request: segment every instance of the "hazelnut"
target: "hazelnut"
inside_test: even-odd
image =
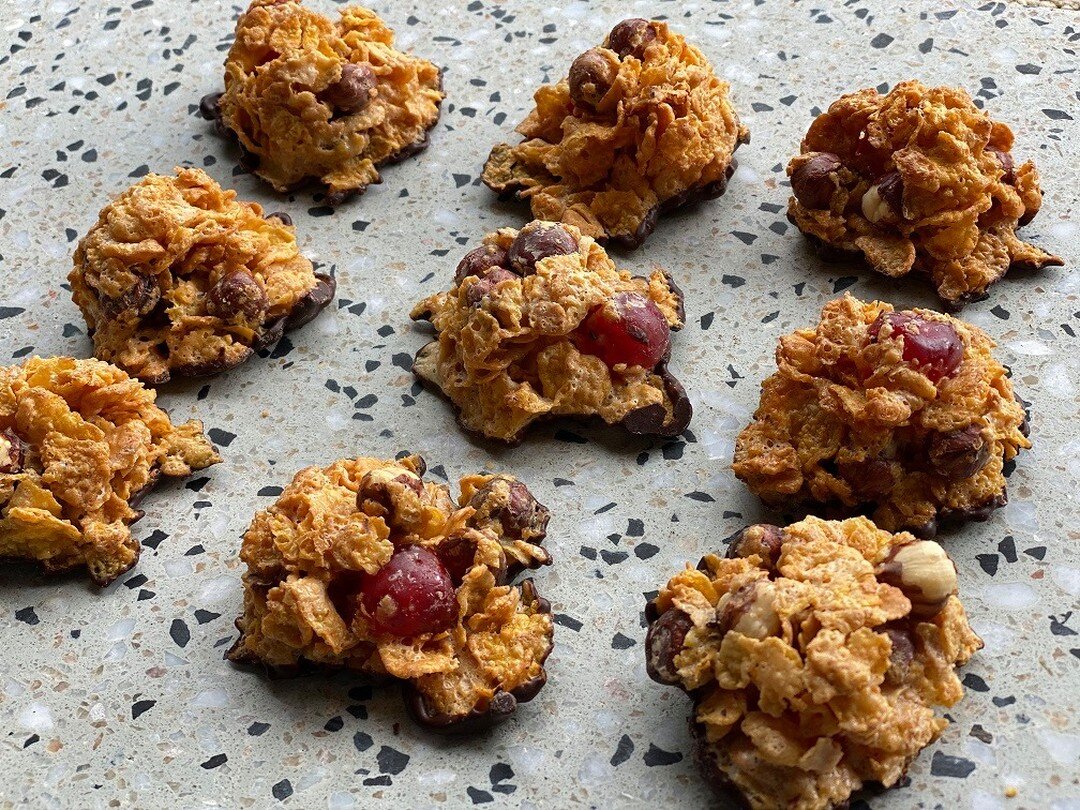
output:
[[[872,502],[887,496],[897,482],[890,461],[880,458],[868,458],[860,460],[847,460],[838,462],[837,467],[840,476],[851,488],[856,497],[865,502]]]
[[[886,681],[895,686],[904,683],[908,677],[910,666],[914,658],[915,652],[914,642],[909,632],[899,626],[888,626],[881,629],[889,639],[891,644],[890,660],[888,669],[885,674]]]
[[[472,495],[468,505],[477,510],[469,520],[470,525],[478,527],[498,521],[502,538],[535,542],[545,536],[550,514],[547,508],[539,503],[523,483],[504,476],[497,476]]]
[[[208,292],[206,298],[206,307],[208,314],[229,321],[243,320],[252,321],[261,320],[269,306],[269,299],[259,283],[246,269],[238,269],[225,274]]]
[[[764,639],[778,634],[780,630],[780,620],[774,606],[774,585],[766,580],[757,580],[746,584],[735,591],[724,596],[717,605],[715,618],[710,624],[718,630],[721,635],[725,635],[729,632],[736,632],[755,639]]]
[[[693,627],[693,623],[688,615],[675,607],[669,609],[650,624],[645,641],[646,667],[648,676],[659,684],[676,685],[680,683],[677,667],[674,662],[675,657],[681,652],[686,636]]]
[[[569,89],[572,100],[580,107],[595,109],[610,89],[618,73],[617,63],[613,63],[609,54],[605,49],[593,48],[583,53],[574,60],[568,74]]]
[[[505,249],[493,244],[483,244],[468,252],[460,261],[455,272],[455,283],[460,284],[467,276],[475,276],[483,278],[486,272],[496,267],[508,267],[507,253]]]
[[[867,220],[875,224],[889,224],[897,222],[902,216],[902,206],[903,184],[900,174],[894,171],[889,173],[880,179],[877,184],[868,189],[863,195],[861,203],[862,213]]]
[[[508,259],[511,269],[524,276],[535,274],[537,264],[546,258],[577,253],[579,249],[578,243],[571,233],[560,224],[540,221],[534,221],[521,229],[508,249]]]
[[[791,175],[792,192],[801,205],[809,209],[823,210],[829,208],[833,193],[839,184],[836,174],[842,165],[838,156],[831,153],[821,152],[815,154],[796,168]]]
[[[770,570],[775,569],[781,550],[783,542],[783,533],[779,527],[768,524],[756,524],[744,528],[730,538],[726,557],[733,558],[742,558],[756,555],[763,560],[764,566]]]
[[[894,548],[886,559],[877,567],[876,574],[879,580],[900,589],[911,602],[913,616],[924,619],[932,618],[943,608],[947,600],[957,590],[957,574],[954,564],[940,545],[933,541],[923,540],[904,544]]]
[[[995,157],[1001,166],[1002,169],[1001,182],[1010,185],[1015,183],[1016,178],[1014,161],[1010,153],[995,147],[988,147],[984,150]]]
[[[640,18],[630,18],[622,21],[615,25],[608,36],[608,47],[618,54],[621,59],[631,55],[640,60],[644,58],[647,47],[656,39],[657,35],[655,28],[650,21]]]
[[[11,429],[0,432],[0,474],[14,475],[20,473],[24,468],[27,445]]]
[[[482,278],[467,288],[465,296],[468,304],[473,307],[479,307],[483,300],[489,295],[496,285],[504,281],[519,277],[501,267],[493,267],[485,272]]]
[[[395,503],[403,497],[408,497],[405,493],[411,493],[418,498],[425,492],[422,478],[410,472],[397,472],[392,468],[380,468],[368,472],[363,478],[358,489],[356,501],[358,509],[371,517],[382,517],[388,525],[396,527],[398,522],[397,510]]]
[[[359,112],[369,104],[374,95],[377,82],[377,78],[371,66],[367,63],[347,64],[343,65],[340,78],[320,93],[320,100],[334,107],[337,112],[347,115]]]
[[[964,428],[933,434],[930,439],[928,451],[929,464],[935,473],[949,480],[961,480],[975,474],[983,468],[989,459],[990,449],[979,425],[973,424]]]

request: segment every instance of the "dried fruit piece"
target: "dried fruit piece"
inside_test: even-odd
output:
[[[611,368],[619,364],[651,369],[666,356],[670,348],[670,328],[663,314],[651,300],[637,293],[619,293],[597,308],[586,318],[574,335],[574,343],[581,352],[599,357]]]
[[[364,614],[374,629],[398,637],[411,637],[421,633],[440,633],[457,621],[457,603],[454,585],[447,571],[436,555],[426,549],[416,546],[410,546],[397,551],[384,566],[374,574],[365,577],[360,589],[360,599]]]
[[[964,358],[964,345],[954,327],[948,322],[921,317],[914,312],[885,312],[870,326],[869,333],[873,342],[889,339],[901,340],[903,347],[903,359],[935,382],[952,375]]]

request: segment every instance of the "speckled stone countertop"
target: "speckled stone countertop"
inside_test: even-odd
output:
[[[1080,568],[1073,550],[1080,534],[1078,400],[1080,321],[1078,258],[1080,27],[1075,12],[1003,4],[847,2],[827,11],[789,0],[715,2],[538,2],[374,2],[406,46],[446,67],[447,102],[429,152],[384,172],[385,183],[334,212],[309,195],[277,196],[236,166],[237,155],[196,115],[199,97],[217,88],[238,5],[184,0],[5,2],[0,30],[0,361],[38,354],[90,355],[82,321],[63,285],[74,244],[107,200],[145,173],[193,163],[249,198],[292,213],[306,254],[337,269],[338,304],[269,354],[216,379],[167,386],[159,401],[179,418],[202,417],[227,462],[151,496],[136,531],[145,547],[138,567],[100,594],[81,575],[50,580],[28,566],[6,565],[1,571],[0,806],[329,807],[507,805],[529,807],[704,806],[711,800],[690,762],[686,698],[646,679],[642,655],[644,594],[762,512],[729,469],[735,434],[751,415],[778,336],[815,320],[821,305],[844,290],[905,305],[935,305],[920,281],[891,284],[853,268],[823,265],[784,219],[784,167],[814,113],[843,92],[910,78],[961,85],[1018,133],[1017,154],[1036,158],[1047,190],[1043,212],[1025,234],[1072,265],[1035,275],[1013,274],[964,314],[998,340],[1020,394],[1032,402],[1034,449],[1019,458],[1008,508],[943,540],[959,566],[963,600],[986,645],[962,674],[968,690],[943,738],[914,763],[904,787],[865,800],[875,808],[1080,808]],[[711,57],[754,137],[724,198],[665,220],[643,249],[619,260],[633,272],[666,265],[687,294],[688,328],[674,340],[674,363],[697,408],[689,433],[663,443],[569,423],[541,426],[517,449],[472,444],[457,430],[449,406],[414,383],[408,361],[424,340],[406,317],[411,303],[448,283],[457,259],[483,232],[526,221],[522,208],[498,204],[476,178],[487,152],[528,110],[534,86],[563,75],[571,59],[626,16],[664,16]],[[344,675],[271,682],[222,661],[241,604],[239,538],[255,510],[268,506],[298,468],[348,455],[391,455],[415,450],[451,479],[481,468],[512,470],[553,510],[549,546],[557,561],[536,578],[558,615],[549,686],[495,734],[456,742],[432,738],[407,721],[396,689],[374,689]]]

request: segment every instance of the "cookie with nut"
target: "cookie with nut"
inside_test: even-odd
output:
[[[394,48],[394,33],[374,12],[356,5],[343,8],[335,21],[305,7],[299,0],[254,0],[237,21],[235,39],[225,62],[225,90],[205,97],[199,107],[203,117],[215,121],[219,133],[237,141],[243,151],[242,163],[279,191],[291,190],[313,180],[326,188],[326,202],[335,205],[381,181],[379,167],[411,157],[427,148],[429,131],[438,121],[443,97],[441,71],[432,62]]]
[[[320,313],[335,296],[336,283],[332,275],[316,272],[311,262],[300,253],[291,219],[283,213],[264,214],[261,205],[242,201],[198,168],[178,168],[174,176],[148,174],[109,203],[75,250],[73,268],[68,277],[74,301],[84,316],[96,355],[147,383],[161,384],[173,378],[217,374],[243,363],[259,351],[274,346],[285,332],[301,327]]]
[[[659,216],[687,203],[720,197],[735,169],[734,151],[749,140],[749,130],[741,124],[728,96],[728,83],[718,79],[704,54],[661,21],[632,18],[616,24],[603,43],[580,54],[570,66],[566,78],[535,91],[535,108],[516,129],[525,139],[516,145],[500,144],[493,148],[482,173],[483,182],[501,195],[529,201],[534,218],[569,223],[597,241],[633,248],[643,243],[655,229]]]
[[[236,623],[241,635],[226,656],[235,663],[259,665],[278,675],[309,669],[341,668],[378,678],[399,679],[408,710],[417,723],[436,732],[468,732],[498,724],[537,694],[546,682],[544,663],[552,649],[553,625],[550,607],[529,579],[511,584],[522,571],[548,565],[552,559],[543,546],[550,513],[521,482],[506,475],[469,475],[460,480],[460,495],[455,501],[446,485],[423,480],[427,465],[416,455],[394,461],[365,458],[339,460],[326,468],[311,467],[299,471],[272,507],[257,514],[245,534],[240,555],[247,568],[244,577],[244,611]]]
[[[955,668],[966,663],[983,644],[970,627],[958,595],[955,565],[937,543],[881,530],[864,517],[835,522],[809,518],[786,527],[753,525],[731,537],[725,556],[711,554],[671,579],[647,606],[646,667],[652,680],[681,688],[694,700],[690,721],[701,773],[719,793],[733,796],[755,810],[797,807],[806,810],[842,807],[866,782],[895,786],[919,752],[939,737],[949,722],[934,709],[954,705],[964,693]]]
[[[773,508],[824,506],[847,513],[867,513],[885,530],[905,529],[931,539],[941,524],[986,519],[1007,501],[1006,464],[1030,445],[1026,411],[1016,396],[1006,368],[993,355],[994,342],[979,328],[949,316],[927,310],[897,311],[883,302],[865,303],[848,295],[825,305],[818,325],[781,337],[776,355],[778,371],[763,382],[760,402],[753,421],[738,435],[732,471]]]
[[[518,231],[507,227],[491,234],[459,261],[451,290],[427,297],[413,308],[412,318],[430,322],[438,336],[418,351],[412,368],[417,376],[447,396],[458,410],[458,422],[468,431],[508,443],[517,443],[530,425],[540,419],[561,416],[596,417],[636,434],[674,436],[688,426],[693,410],[684,389],[668,369],[673,333],[684,326],[683,295],[670,276],[658,268],[647,278],[633,276],[617,267],[599,243],[569,224],[535,221]]]
[[[1013,133],[1009,127],[977,107],[963,89],[948,87],[929,88],[916,81],[903,81],[885,95],[872,88],[844,95],[814,120],[787,170],[792,188],[787,217],[829,257],[858,256],[876,271],[894,279],[913,273],[927,275],[948,310],[987,296],[989,287],[1012,268],[1034,270],[1063,265],[1062,259],[1018,238],[1016,231],[1034,218],[1043,203],[1039,175],[1032,160],[1021,163],[1012,155]]]

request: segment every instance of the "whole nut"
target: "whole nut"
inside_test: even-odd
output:
[[[20,473],[24,468],[27,446],[20,437],[15,434],[13,430],[8,429],[0,433],[0,474],[7,474],[12,475]]]
[[[340,79],[323,90],[319,95],[320,100],[332,106],[341,114],[353,114],[361,111],[369,104],[373,97],[377,83],[377,78],[371,66],[367,63],[347,64],[343,65]]]
[[[877,567],[876,574],[879,580],[900,589],[912,604],[912,616],[925,619],[933,617],[943,608],[948,599],[957,590],[957,576],[954,564],[940,545],[932,541],[922,540],[901,545],[893,549],[887,558]]]
[[[574,237],[561,224],[538,221],[534,221],[521,229],[508,250],[508,259],[511,269],[525,276],[535,273],[537,264],[544,259],[554,256],[569,255],[578,252],[579,247]]]
[[[907,681],[910,666],[914,658],[915,649],[911,634],[906,630],[897,626],[887,626],[882,629],[884,633],[889,639],[891,644],[890,663],[885,675],[886,681],[893,685],[899,685]]]
[[[416,497],[421,497],[424,493],[424,484],[420,477],[410,472],[398,472],[393,469],[380,468],[368,472],[361,480],[357,493],[356,501],[358,510],[372,517],[382,517],[389,527],[399,527],[398,510],[395,506],[396,501],[411,494]]]
[[[631,18],[620,22],[613,27],[608,38],[608,47],[615,52],[622,58],[632,55],[639,59],[643,59],[647,46],[655,40],[657,35],[654,26],[647,20],[640,18]]]
[[[659,683],[667,685],[678,685],[680,680],[674,659],[681,652],[687,634],[693,627],[693,623],[687,614],[676,608],[670,608],[650,624],[645,641],[646,669],[650,678]]]
[[[572,64],[568,74],[568,80],[571,99],[579,106],[595,109],[610,89],[618,73],[618,64],[612,62],[610,56],[604,49],[593,48],[578,56]]]
[[[495,522],[500,523],[502,536],[507,539],[535,542],[545,536],[550,514],[547,508],[539,503],[523,483],[504,476],[496,476],[471,496],[468,505],[475,509],[475,513],[469,520],[469,525],[478,527]]]
[[[930,439],[928,451],[928,460],[933,471],[944,478],[955,481],[970,477],[982,469],[989,459],[990,453],[989,443],[985,439],[980,426],[973,424],[964,428],[933,434]]]
[[[473,307],[478,307],[496,286],[503,281],[519,278],[514,274],[501,267],[494,267],[484,273],[481,279],[469,286],[466,292],[466,302]]]
[[[143,317],[150,313],[160,301],[161,297],[160,289],[155,278],[151,276],[139,275],[131,286],[116,298],[102,298],[102,309],[107,317],[114,318],[124,313],[131,313],[137,317]]]
[[[881,458],[870,458],[859,460],[847,460],[838,463],[837,468],[840,476],[851,488],[856,497],[866,502],[876,501],[888,495],[896,484],[896,479],[890,462]]]
[[[769,570],[774,570],[781,552],[783,541],[783,532],[779,527],[769,524],[757,524],[746,527],[731,537],[727,552],[727,558],[743,558],[755,555],[762,559]]]
[[[791,179],[792,192],[801,205],[808,209],[823,210],[829,208],[833,193],[840,185],[835,173],[843,166],[838,156],[832,153],[820,152],[801,164],[792,172]]]
[[[494,267],[508,267],[508,260],[506,250],[496,245],[490,244],[483,244],[468,252],[460,261],[455,271],[455,283],[460,284],[466,277],[471,276],[483,277],[486,272]]]
[[[208,314],[230,321],[242,318],[250,321],[261,320],[269,306],[269,301],[261,286],[247,270],[239,269],[227,273],[208,291],[206,298],[206,306]]]
[[[757,580],[746,584],[735,591],[722,597],[716,608],[716,618],[710,623],[722,636],[732,631],[755,639],[764,639],[778,634],[780,630],[780,620],[774,606],[774,595],[772,583],[766,580]]]
[[[1016,179],[1014,161],[1011,154],[995,147],[988,147],[984,150],[994,156],[998,161],[1002,168],[1001,182],[1010,185],[1014,184]]]
[[[903,181],[899,173],[894,171],[887,174],[864,193],[861,203],[862,213],[867,220],[875,224],[885,224],[897,222],[902,216]]]

